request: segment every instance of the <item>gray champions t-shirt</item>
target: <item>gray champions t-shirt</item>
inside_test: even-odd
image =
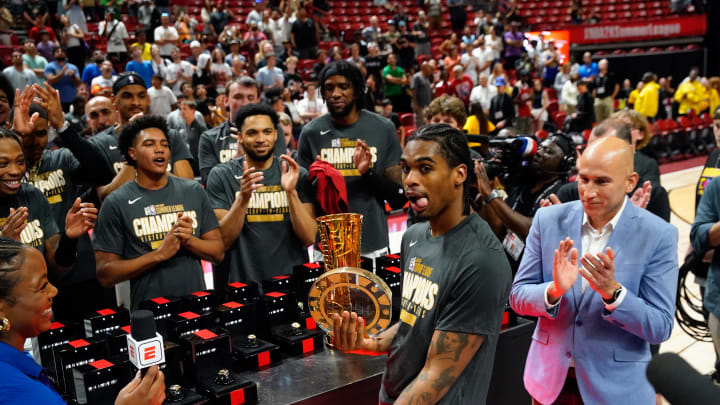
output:
[[[328,113],[319,117],[304,126],[300,137],[298,149],[298,164],[308,169],[317,156],[333,165],[344,177],[347,185],[349,212],[363,214],[362,241],[361,252],[369,253],[389,246],[388,229],[383,198],[377,195],[377,190],[372,189],[369,181],[361,176],[354,165],[353,156],[357,140],[363,138],[371,149],[372,159],[371,167],[378,176],[382,176],[385,169],[399,163],[402,152],[393,123],[380,115],[361,109],[357,122],[344,128],[336,126]]]
[[[404,277],[402,295],[402,306],[399,329],[390,346],[388,359],[380,390],[380,400],[385,403],[392,403],[418,374],[424,365],[434,331],[438,330],[486,336],[484,341],[476,354],[439,404],[485,404],[493,366],[495,351],[503,316],[511,285],[511,270],[502,247],[485,221],[473,213],[447,233],[438,237],[431,237],[429,223],[415,224],[403,235],[401,257]]]
[[[47,200],[41,191],[32,185],[25,183],[21,183],[20,189],[16,195],[12,196],[6,196],[0,199],[0,227],[4,225],[10,213],[10,208],[17,209],[21,207],[27,207],[28,211],[27,224],[19,236],[22,243],[36,248],[45,254],[45,241],[54,235],[58,234],[59,230],[53,216],[53,212]]]
[[[108,166],[112,167],[114,173],[119,173],[127,161],[122,154],[118,146],[118,135],[113,126],[103,131],[88,139],[95,143],[101,150],[101,156]],[[167,135],[170,148],[170,161],[168,165],[167,171],[171,172],[176,161],[185,160],[191,161],[193,158],[188,147],[176,130],[170,130]]]
[[[199,140],[198,148],[199,170],[204,183],[209,173],[216,165],[230,161],[236,154],[238,146],[238,141],[237,137],[231,134],[231,125],[229,121],[225,121],[217,127],[209,129],[202,133]],[[278,157],[282,155],[286,149],[284,142],[284,133],[278,125],[277,132],[277,136],[274,151],[274,155]]]
[[[281,161],[274,156],[272,166],[264,172],[263,187],[253,192],[246,215],[242,231],[229,250],[230,258],[230,272],[229,281],[234,282],[245,282],[252,281],[262,285],[262,280],[274,276],[291,273],[293,266],[307,262],[307,250],[296,236],[292,226],[286,193],[281,186]],[[229,210],[240,191],[240,183],[243,172],[244,156],[218,165],[212,169],[208,178],[206,189],[213,208]],[[300,167],[300,174],[296,188],[300,200],[305,203],[312,202],[312,189],[308,179],[308,171]]]
[[[106,198],[101,208],[93,235],[95,250],[119,255],[124,259],[131,259],[141,256],[158,248],[176,220],[179,212],[192,217],[194,236],[199,237],[219,226],[207,196],[202,188],[197,182],[168,175],[168,184],[160,190],[150,190],[142,188],[134,181],[129,182],[117,189]],[[164,295],[181,296],[205,288],[203,272],[199,258],[193,255],[181,247],[174,257],[137,277],[131,281],[131,307],[136,308],[142,301]]]

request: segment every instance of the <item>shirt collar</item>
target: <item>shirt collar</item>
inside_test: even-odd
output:
[[[40,375],[43,369],[41,366],[34,361],[28,352],[21,352],[9,345],[5,343],[0,342],[0,362],[3,362],[21,371],[27,375],[37,379]]]
[[[595,230],[589,222],[589,219],[586,212],[583,213],[583,227],[587,226],[590,230],[601,233],[610,232],[616,227],[623,212],[626,206],[627,202],[627,196],[623,201],[622,207],[610,221],[600,230]]]

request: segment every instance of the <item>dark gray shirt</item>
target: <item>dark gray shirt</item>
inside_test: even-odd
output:
[[[354,124],[345,127],[337,126],[328,114],[318,117],[303,127],[298,146],[298,164],[308,169],[317,156],[333,165],[344,176],[347,186],[349,212],[363,214],[362,241],[361,252],[368,253],[387,247],[389,243],[387,221],[384,206],[384,200],[378,195],[378,191],[370,187],[370,181],[362,177],[354,166],[353,157],[357,139],[363,139],[371,149],[372,157],[371,167],[377,176],[382,176],[386,168],[398,164],[402,153],[394,126],[389,120],[379,115],[365,110],[360,110],[358,119]]]
[[[416,94],[417,103],[420,108],[424,108],[430,104],[432,99],[432,91],[431,84],[428,78],[423,75],[422,72],[418,72],[413,75],[411,82],[410,87],[415,90]]]
[[[238,143],[238,139],[232,136],[230,131],[231,125],[228,120],[214,128],[209,129],[200,136],[198,147],[199,169],[203,184],[207,181],[207,177],[213,167],[221,163],[227,162],[233,159],[236,154]],[[285,152],[284,135],[282,129],[277,127],[277,136],[274,151],[274,155],[279,157]]]
[[[97,145],[101,151],[101,157],[106,163],[116,174],[120,172],[127,161],[122,154],[118,146],[118,134],[113,126],[88,139]],[[175,163],[181,160],[185,160],[192,161],[193,158],[186,143],[182,139],[175,130],[170,130],[167,136],[170,148],[170,162],[168,165],[168,172],[172,172]]]
[[[102,204],[93,236],[95,250],[119,255],[125,260],[133,259],[157,249],[181,212],[193,219],[193,235],[199,237],[219,226],[207,196],[202,188],[197,182],[168,175],[168,184],[160,190],[150,190],[142,188],[134,181],[125,184],[109,195]],[[131,281],[131,302],[134,310],[142,301],[165,295],[182,296],[205,288],[202,268],[200,259],[181,247],[179,251],[169,260],[147,271]]]
[[[446,394],[438,404],[485,404],[492,372],[495,350],[511,285],[511,271],[502,247],[485,221],[473,213],[444,235],[432,237],[428,223],[415,224],[403,235],[401,255],[403,274],[402,309],[399,328],[390,346],[387,364],[381,385],[380,402],[393,403],[424,366],[431,341],[435,330],[467,334],[482,335],[486,338],[475,355]]]
[[[262,285],[262,280],[292,272],[292,266],[308,262],[307,251],[293,230],[286,193],[281,186],[281,161],[274,157],[272,166],[264,172],[263,187],[254,191],[250,201],[241,233],[228,251],[230,255],[230,282],[245,282],[252,281]],[[244,157],[215,166],[209,174],[206,189],[211,203],[214,209],[229,210],[240,190],[240,178],[242,177]],[[300,167],[300,175],[296,188],[301,202],[312,202],[312,188],[308,180],[308,171]]]

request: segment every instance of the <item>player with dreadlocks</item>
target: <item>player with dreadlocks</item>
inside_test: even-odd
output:
[[[359,351],[389,354],[379,397],[381,404],[404,403],[485,404],[502,317],[509,293],[511,274],[510,267],[501,245],[486,222],[471,210],[471,189],[475,182],[471,157],[465,136],[458,130],[443,124],[432,124],[420,128],[408,141],[401,158],[402,179],[406,195],[415,214],[428,221],[411,226],[403,236],[401,258],[404,275],[400,321],[388,330],[373,338],[364,338],[365,320],[345,311],[343,316],[335,315],[333,328],[336,348],[346,351]]]

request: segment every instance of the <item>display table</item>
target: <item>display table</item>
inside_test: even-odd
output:
[[[327,348],[322,352],[302,358],[287,358],[274,367],[255,372],[243,372],[242,376],[258,384],[258,404],[309,404],[318,405],[331,404],[354,405],[377,403],[381,377],[385,367],[386,356],[368,356],[352,354],[347,354]],[[535,322],[519,318],[517,325],[503,330],[498,342],[493,373],[487,401],[488,405],[498,404],[509,405],[519,404],[528,405],[531,399],[523,387],[522,376]]]

